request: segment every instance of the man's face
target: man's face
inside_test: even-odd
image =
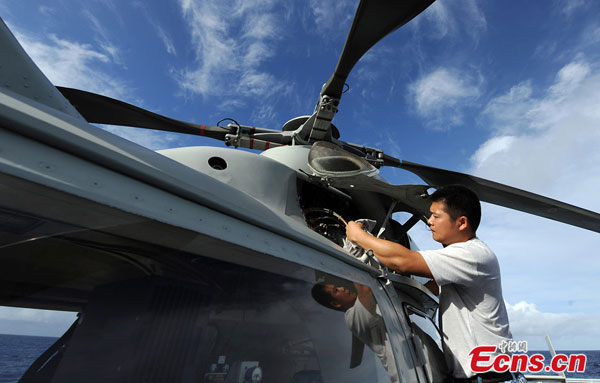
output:
[[[430,209],[431,216],[427,221],[432,232],[432,238],[436,241],[446,245],[455,243],[457,238],[461,233],[459,228],[461,224],[460,219],[455,220],[446,212],[446,206],[444,202],[432,202]]]
[[[324,285],[324,290],[331,296],[333,303],[334,307],[349,307],[353,306],[355,301],[357,297],[356,293],[342,286],[335,286],[331,284]]]

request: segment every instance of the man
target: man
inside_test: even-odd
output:
[[[313,298],[324,306],[345,313],[345,321],[348,328],[352,333],[362,344],[366,344],[377,356],[390,377],[391,383],[397,383],[399,380],[388,336],[382,316],[369,287],[356,283],[352,286],[345,283],[326,283],[315,285],[312,290]],[[356,367],[360,362],[362,355],[362,347],[359,353],[360,357],[355,362],[355,355],[352,356],[351,367]],[[358,346],[353,344],[353,348]]]
[[[352,221],[348,222],[346,235],[348,239],[365,249],[371,249],[380,262],[394,271],[432,278],[426,285],[434,294],[439,295],[439,320],[445,358],[455,380],[459,382],[494,382],[509,381],[513,379],[510,373],[486,373],[479,377],[471,370],[469,353],[475,346],[486,345],[500,346],[502,342],[511,340],[507,313],[502,294],[499,265],[494,253],[475,234],[480,221],[481,211],[479,198],[470,190],[458,184],[440,188],[431,195],[430,217],[428,223],[434,240],[445,246],[440,250],[413,251],[399,244],[377,238],[364,231],[360,225]]]

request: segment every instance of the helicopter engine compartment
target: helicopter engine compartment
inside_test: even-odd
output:
[[[368,218],[376,221],[375,233],[385,224],[385,238],[408,246],[409,241],[400,224],[389,217],[389,211],[394,202],[391,198],[377,193],[352,189],[339,190],[313,181],[306,175],[314,173],[307,164],[310,146],[290,146],[269,149],[259,155],[250,152],[228,148],[198,147],[178,148],[159,151],[159,153],[228,185],[232,186],[262,203],[266,208],[285,215],[305,224],[312,230],[341,247],[345,233],[345,225],[340,217],[347,221]]]
[[[332,210],[326,208],[312,207],[304,210],[306,222],[311,229],[340,246],[343,246],[343,239],[345,236],[345,227],[343,221],[341,221],[341,216]]]
[[[324,237],[342,247],[345,236],[345,221],[361,219],[371,219],[377,222],[372,234],[378,233],[381,227],[385,227],[383,238],[400,243],[410,248],[410,240],[400,224],[389,216],[389,211],[393,201],[389,198],[376,193],[372,193],[358,190],[343,190],[338,193],[310,183],[299,180],[297,189],[299,203],[308,227]]]
[[[309,228],[340,246],[343,246],[343,240],[345,236],[345,225],[342,219],[347,219],[355,215],[352,210],[351,197],[343,198],[313,184],[299,180],[297,187],[299,204],[303,212],[306,223]]]

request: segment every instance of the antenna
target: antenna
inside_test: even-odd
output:
[[[553,358],[556,356],[556,352],[551,342],[549,335],[546,335],[545,338],[546,343]],[[566,381],[566,377],[563,371],[558,372],[558,373],[561,377],[565,378],[565,382]]]

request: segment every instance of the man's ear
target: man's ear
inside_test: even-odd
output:
[[[458,229],[462,231],[463,231],[469,228],[470,226],[468,220],[469,219],[465,216],[462,216],[457,219]]]

